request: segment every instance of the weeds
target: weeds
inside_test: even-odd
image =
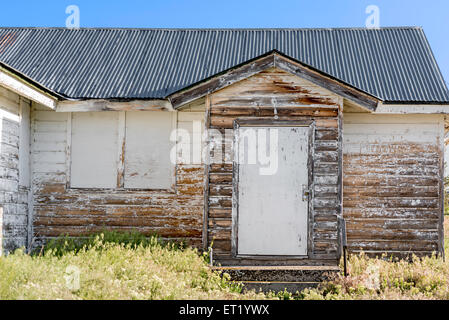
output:
[[[156,237],[146,238],[137,234],[106,233],[82,239],[60,238],[47,245],[45,249],[28,256],[21,250],[0,259],[0,299],[248,299],[265,298],[262,294],[249,293],[241,294],[241,285],[230,282],[228,277],[210,270],[203,256],[196,250],[183,245],[167,242],[162,242]],[[79,271],[79,289],[75,290],[67,283],[67,267],[73,267]]]
[[[126,233],[107,232],[80,239],[62,237],[52,241],[29,256],[21,249],[5,257],[0,257],[0,299],[274,299],[289,300],[294,299],[319,300],[354,299],[449,299],[449,264],[440,257],[434,256],[421,258],[413,257],[411,262],[402,260],[396,261],[385,256],[374,259],[363,255],[351,255],[348,262],[349,276],[345,277],[341,274],[334,280],[321,284],[318,289],[309,289],[293,294],[286,291],[266,294],[252,292],[242,293],[242,284],[231,282],[228,274],[211,271],[208,265],[210,260],[209,252],[202,253],[183,244],[161,241],[155,236],[149,238],[137,233]],[[79,271],[80,288],[70,287],[67,282],[67,271],[71,268]],[[445,221],[447,231],[449,222]],[[446,242],[449,238],[446,233]]]

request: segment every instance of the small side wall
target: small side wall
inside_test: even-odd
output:
[[[0,254],[3,248],[4,253],[12,251],[18,248],[27,246],[28,230],[28,205],[29,187],[30,183],[29,178],[29,130],[30,122],[29,118],[30,106],[30,101],[6,89],[0,87],[0,195]]]
[[[174,190],[127,190],[122,188],[102,190],[88,189],[70,189],[67,184],[70,161],[70,113],[56,112],[35,105],[32,111],[32,129],[33,145],[32,152],[34,217],[33,218],[34,248],[48,240],[61,235],[77,237],[104,230],[127,231],[137,231],[147,235],[158,234],[162,239],[183,240],[194,246],[201,246],[202,235],[204,168],[204,164],[178,164],[175,171],[176,179]],[[178,112],[178,127],[192,131],[192,120],[203,121],[204,113],[187,108],[186,112]]]
[[[347,236],[349,249],[353,252],[364,251],[371,254],[378,254],[386,252],[399,256],[404,256],[409,254],[426,255],[443,250],[443,191],[444,115],[377,115],[344,113],[343,137],[344,163],[343,170],[344,196],[343,201],[344,215],[347,225]]]

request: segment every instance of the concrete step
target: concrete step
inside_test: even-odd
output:
[[[266,282],[252,281],[243,282],[243,292],[254,290],[257,292],[263,291],[261,292],[267,293],[271,291],[277,293],[286,291],[294,294],[308,288],[317,288],[320,282]]]
[[[252,282],[295,283],[308,283],[317,282],[317,283],[330,280],[340,272],[340,268],[337,266],[235,266],[233,267],[228,266],[224,267],[212,267],[213,270],[216,270],[230,274],[231,280],[251,283]]]

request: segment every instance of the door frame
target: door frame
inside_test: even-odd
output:
[[[311,257],[313,241],[312,237],[313,207],[312,208],[314,194],[313,185],[313,175],[314,165],[313,161],[315,134],[315,120],[281,120],[262,118],[241,118],[234,120],[233,130],[234,128],[233,144],[233,164],[232,187],[232,216],[231,239],[231,253],[233,258],[260,259],[265,259],[269,260],[273,259],[307,259]],[[238,135],[240,127],[308,127],[309,140],[308,151],[308,187],[309,191],[307,217],[307,255],[296,256],[292,255],[287,256],[279,255],[246,255],[238,254],[238,229],[239,207],[239,182]]]

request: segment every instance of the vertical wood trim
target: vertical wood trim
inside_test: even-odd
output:
[[[171,188],[173,192],[177,192],[177,180],[176,175],[178,163],[178,145],[176,141],[170,141],[171,147],[171,148],[175,148],[175,156],[174,163],[171,163],[170,170],[171,177],[172,181],[172,186]],[[172,125],[170,135],[170,137],[173,131],[174,130],[178,130],[178,112],[179,111],[176,110],[172,111]]]
[[[232,257],[237,257],[238,253],[238,204],[239,192],[238,188],[239,180],[239,130],[240,126],[238,121],[234,121],[233,128],[234,137],[233,138],[233,148],[232,153],[233,157],[232,176],[232,218],[231,241],[231,253]]]
[[[309,127],[309,147],[308,154],[309,152],[308,161],[308,186],[309,190],[308,205],[308,221],[307,225],[308,229],[307,236],[308,236],[307,243],[308,241],[307,255],[309,259],[314,259],[314,245],[313,236],[314,214],[314,178],[314,171],[315,137],[315,131],[316,129],[315,122],[312,122]]]
[[[341,97],[339,106],[338,117],[338,158],[339,156],[338,163],[338,168],[337,189],[338,193],[337,198],[339,204],[337,221],[344,219],[343,214],[343,133],[344,135],[343,128],[343,105],[344,101]],[[342,241],[347,235],[341,235],[342,237],[338,244],[339,250],[337,250],[337,260],[340,260],[343,249],[343,245]],[[344,228],[344,232],[346,232],[346,228]],[[340,237],[340,231],[339,234]]]
[[[117,153],[118,151],[117,178],[117,188],[124,188],[124,182],[125,160],[125,150],[126,128],[126,111],[120,111],[118,119],[118,133],[117,144],[118,148]]]
[[[209,182],[210,160],[210,150],[209,137],[210,115],[210,95],[207,95],[205,102],[205,119],[204,126],[205,130],[204,134],[205,138],[203,142],[204,152],[204,181],[203,196],[204,200],[203,217],[203,225],[202,236],[203,250],[207,250],[208,246],[208,222],[209,200]]]
[[[31,120],[31,103],[27,100],[19,96],[19,102],[18,106],[19,116],[19,146],[18,159],[19,163],[18,168],[19,169],[18,176],[18,182],[19,190],[25,190],[29,191],[31,185],[30,170],[30,162],[31,134],[31,126],[30,128]],[[27,117],[23,116],[27,113]]]
[[[445,133],[445,115],[439,120],[440,132],[439,136],[440,148],[440,161],[439,166],[440,170],[439,171],[440,177],[439,181],[440,187],[440,214],[438,235],[439,239],[438,244],[439,248],[439,252],[445,260],[444,241],[444,215],[445,207],[444,209],[445,201],[444,175],[444,169],[445,161],[444,163],[445,145],[444,141]]]
[[[72,112],[68,112],[67,114],[66,135],[66,164],[67,168],[66,177],[66,189],[69,189],[71,186],[71,152],[72,146],[71,148],[72,142]]]
[[[18,154],[19,158],[18,171],[18,184],[19,190],[22,185],[21,184],[21,177],[23,174],[21,171],[21,167],[20,163],[22,160],[20,156],[21,155],[22,143],[22,138],[23,114],[23,100],[21,96],[19,96],[18,110],[19,116],[19,149]]]
[[[35,102],[31,101],[30,104],[30,182],[31,180],[30,189],[28,195],[28,208],[27,231],[27,246],[28,252],[31,252],[33,246],[34,236],[33,224],[34,218],[34,200],[35,184],[33,183],[34,167],[33,163],[34,163],[33,159],[34,153],[32,147],[32,142],[34,141],[35,125]]]
[[[20,193],[21,187],[26,187],[22,185],[22,176],[23,174],[21,164],[20,164],[23,159],[21,159],[22,147],[22,138],[23,130],[22,128],[24,124],[23,121],[23,104],[24,102],[21,96],[19,94],[19,102],[18,106],[19,116],[19,141],[18,162],[19,160],[18,169],[19,169],[18,176],[18,190]],[[31,186],[31,182],[26,189],[28,189],[27,196],[27,229],[26,240],[28,252],[30,248],[29,243],[30,243],[29,239],[30,217],[29,205],[30,205],[29,197]],[[0,214],[0,257],[2,254],[2,232],[3,224],[1,214],[2,216],[2,211]],[[29,155],[28,153],[28,169],[30,165],[30,158],[31,150]],[[30,120],[31,118],[31,102],[30,104]],[[31,173],[30,171],[28,179],[31,181],[30,175]],[[30,132],[30,142],[31,140],[31,130]]]

